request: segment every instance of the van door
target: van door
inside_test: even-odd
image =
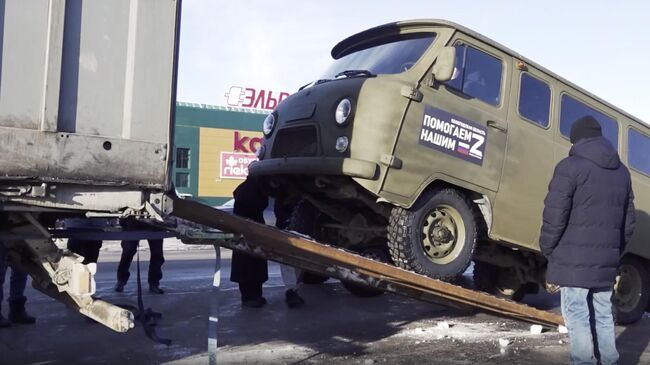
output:
[[[552,89],[552,80],[545,74],[519,61],[513,68],[511,99],[508,116],[508,130],[507,153],[505,157],[501,182],[493,209],[493,222],[490,236],[533,249],[539,249],[537,239],[542,221],[542,215],[547,187],[555,167],[554,148],[554,131],[557,127],[556,123],[552,123],[551,100],[553,100]]]
[[[392,193],[407,197],[413,202],[432,181],[440,179],[479,191],[494,191],[498,190],[508,127],[506,122],[509,78],[510,57],[489,45],[459,33],[450,41],[456,48],[457,56],[455,78],[444,84],[423,82],[419,89],[422,95],[422,101],[412,101],[407,109],[395,150],[395,156],[403,162],[400,169],[391,168],[386,177],[384,189]]]

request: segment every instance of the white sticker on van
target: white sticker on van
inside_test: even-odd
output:
[[[487,129],[476,123],[445,111],[426,105],[419,138],[419,144],[448,154],[482,166],[485,152],[485,147],[487,140]]]

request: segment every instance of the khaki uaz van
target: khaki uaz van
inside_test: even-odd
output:
[[[594,116],[631,171],[636,198],[638,224],[634,238],[621,260],[615,305],[619,323],[629,323],[638,320],[647,308],[650,294],[648,269],[650,228],[650,129],[641,121],[496,42],[457,24],[439,20],[417,20],[385,24],[349,37],[332,48],[333,64],[320,78],[283,101],[264,121],[264,142],[259,152],[259,160],[250,166],[250,174],[262,177],[284,201],[298,201],[291,220],[291,228],[329,243],[432,277],[450,281],[465,271],[473,259],[475,287],[516,300],[544,286],[546,265],[538,244],[544,198],[555,164],[567,155],[571,145],[568,136],[573,121],[587,114]],[[372,295],[378,292],[348,285],[358,295]]]

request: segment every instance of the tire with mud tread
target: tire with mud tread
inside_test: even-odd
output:
[[[499,267],[485,262],[478,261],[474,261],[473,276],[473,280],[475,288],[476,289],[495,296],[519,302],[522,300],[526,293],[526,288],[522,286],[516,290],[499,288],[498,284],[499,280]]]
[[[383,294],[385,291],[357,284],[347,281],[341,280],[342,285],[351,293],[356,296],[368,298],[369,297],[375,297]],[[371,246],[364,249],[360,250],[359,254],[363,256],[380,262],[392,264],[389,254],[385,247]]]
[[[475,246],[482,234],[482,218],[478,210],[465,194],[453,188],[444,188],[439,190],[433,190],[421,196],[411,209],[396,207],[392,209],[388,229],[388,245],[391,257],[398,267],[434,278],[449,281],[453,280],[463,273],[471,262]]]
[[[625,256],[619,264],[618,271],[620,279],[614,293],[612,302],[614,317],[617,324],[631,324],[640,320],[648,307],[650,302],[650,274],[648,270],[646,261],[634,256]]]
[[[313,237],[315,230],[315,222],[319,212],[312,204],[305,200],[301,200],[294,208],[288,223],[287,229],[293,231]],[[304,271],[302,278],[302,282],[305,284],[321,284],[328,280],[329,277],[307,271]]]

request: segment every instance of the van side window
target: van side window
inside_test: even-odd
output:
[[[548,127],[549,123],[551,92],[549,85],[527,73],[522,73],[520,81],[520,89],[518,111],[521,116],[544,127]]]
[[[584,116],[589,115],[593,116],[601,125],[603,136],[609,140],[616,149],[618,149],[618,125],[616,121],[610,117],[589,107],[581,102],[566,94],[563,94],[561,102],[560,130],[563,136],[569,138],[572,125],[578,119]]]
[[[640,133],[633,129],[629,129],[628,136],[628,162],[629,166],[650,176],[650,137]]]
[[[501,60],[475,48],[462,44],[456,44],[456,63],[454,73],[454,77],[446,83],[447,86],[457,90],[468,96],[478,99],[495,106],[500,103],[500,95],[502,71],[502,64]]]

